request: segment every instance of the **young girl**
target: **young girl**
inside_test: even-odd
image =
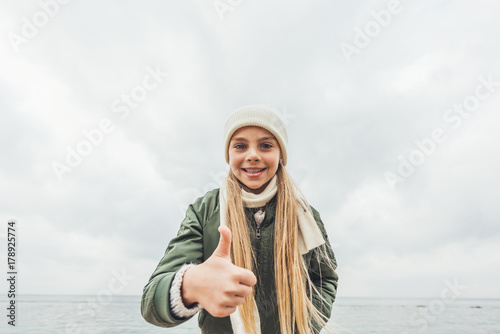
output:
[[[172,239],[162,259],[144,289],[141,308],[143,317],[150,323],[164,327],[174,327],[184,322],[201,310],[198,320],[202,333],[270,333],[319,333],[329,319],[337,288],[336,261],[323,224],[318,212],[308,205],[286,170],[287,158],[287,134],[284,122],[274,110],[263,106],[248,106],[239,109],[229,116],[225,126],[225,156],[230,170],[220,189],[214,189],[190,205],[176,237]]]

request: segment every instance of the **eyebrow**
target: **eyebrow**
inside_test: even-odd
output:
[[[242,137],[234,137],[236,138],[232,138],[231,141],[249,141],[246,138]],[[277,140],[273,137],[262,137],[264,138],[259,138],[259,141],[273,140],[275,141]]]

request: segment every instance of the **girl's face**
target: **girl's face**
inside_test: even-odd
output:
[[[238,129],[232,136],[229,145],[229,163],[232,171],[236,178],[245,185],[247,191],[257,194],[261,193],[266,187],[271,179],[276,173],[279,166],[280,158],[280,147],[278,142],[272,133],[260,127],[254,126],[249,126]]]

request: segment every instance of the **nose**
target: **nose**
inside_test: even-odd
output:
[[[248,152],[247,150],[248,154],[247,157],[247,161],[260,161],[260,157],[256,148],[254,147],[249,147]]]

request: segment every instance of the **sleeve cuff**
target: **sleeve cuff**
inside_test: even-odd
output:
[[[176,316],[182,318],[187,318],[192,316],[202,309],[201,305],[197,303],[191,308],[187,308],[184,304],[182,300],[182,283],[184,274],[187,270],[196,264],[184,264],[176,274],[173,280],[172,285],[170,291],[170,298],[171,312]]]

